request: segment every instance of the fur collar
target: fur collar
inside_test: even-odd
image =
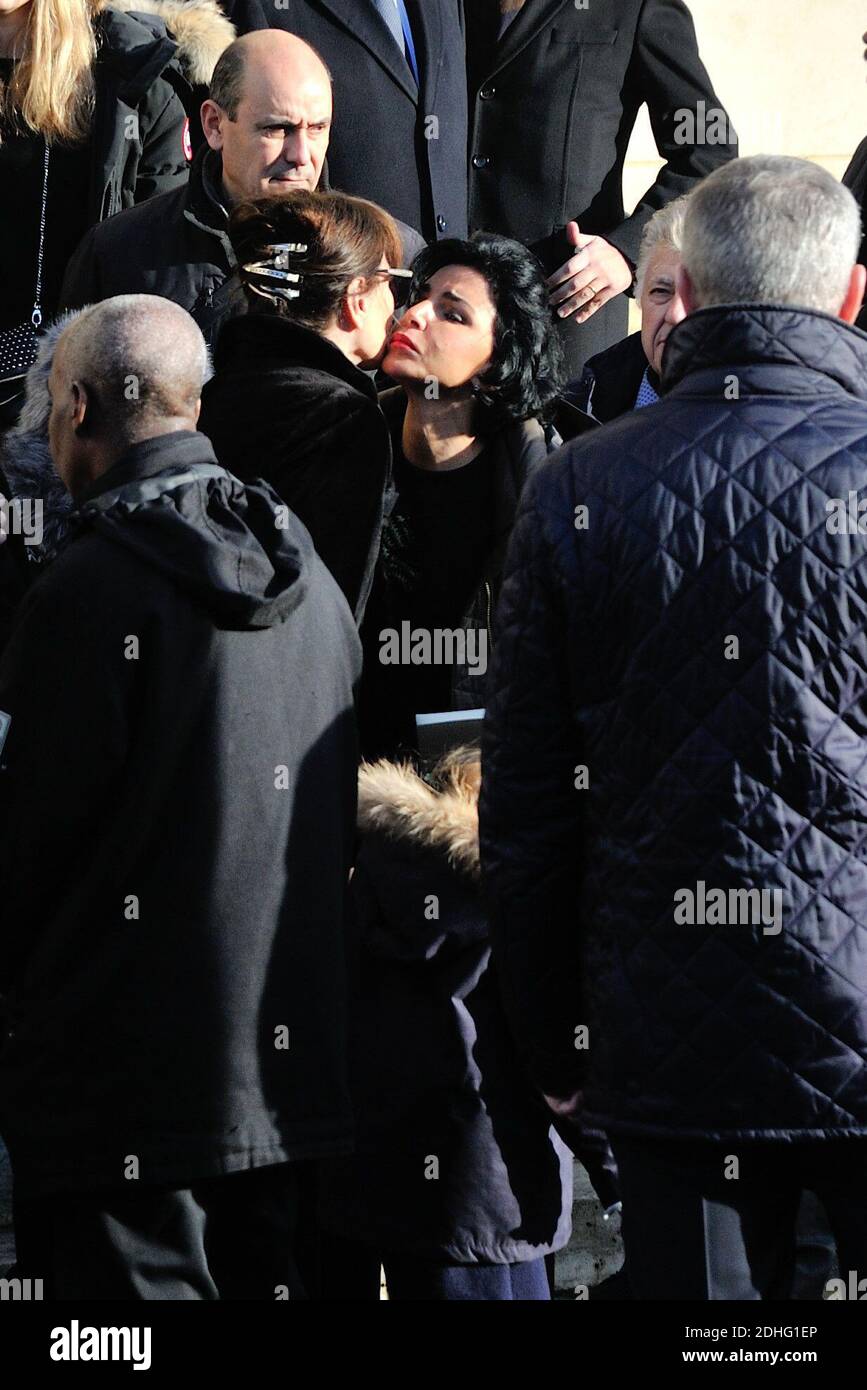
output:
[[[27,498],[41,501],[43,508],[43,539],[39,546],[28,547],[28,552],[35,561],[44,562],[53,558],[66,536],[73,507],[72,499],[54,469],[48,442],[48,423],[51,407],[48,383],[55,347],[60,334],[78,313],[71,313],[62,316],[49,326],[40,341],[37,357],[27,374],[25,400],[19,419],[4,435],[0,452],[0,467],[8,485],[10,498]]]
[[[441,790],[437,790],[419,776],[409,763],[394,764],[386,760],[360,766],[358,783],[358,827],[363,832],[376,832],[391,838],[445,853],[452,868],[474,879],[479,878],[478,801],[480,770],[478,754],[475,750],[458,750],[440,763],[433,774]]]
[[[178,45],[178,56],[188,80],[195,86],[208,86],[218,58],[235,37],[236,29],[224,15],[217,0],[117,0],[98,0],[97,11],[111,9],[125,13],[154,15],[161,20]]]

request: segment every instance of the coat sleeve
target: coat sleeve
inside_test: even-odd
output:
[[[189,168],[184,149],[184,129],[187,118],[182,101],[170,82],[161,77],[151,86],[139,118],[142,148],[135,181],[134,198],[136,205],[157,194],[167,192],[187,181]]]
[[[568,548],[571,515],[557,456],[534,477],[525,493],[511,541],[500,602],[483,737],[483,771],[480,807],[480,838],[485,895],[507,1012],[527,1069],[546,1094],[567,1096],[581,1086],[580,1053],[575,1046],[575,1028],[585,1022],[578,1014],[578,904],[582,792],[575,789],[575,770],[581,759],[572,719],[563,580],[550,536],[553,518]],[[554,483],[562,498],[549,500]]]
[[[22,604],[0,666],[0,708],[10,719],[0,762],[0,879],[4,886],[3,930],[0,934],[0,991],[13,981],[17,962],[26,954],[31,932],[51,914],[86,862],[89,839],[113,812],[114,792],[128,749],[129,690],[136,663],[124,660],[121,636],[108,635],[97,596],[54,583],[48,577],[34,586]]]
[[[703,139],[680,143],[677,137],[689,132],[683,116],[678,119],[678,112],[698,113],[698,102],[704,103],[706,122],[696,121],[696,134],[715,136],[723,132],[712,120],[713,112],[723,110],[700,56],[693,20],[683,0],[645,0],[640,16],[632,58],[626,81],[626,97],[631,96],[634,109],[646,102],[659,154],[666,160],[653,185],[645,192],[631,216],[604,236],[635,266],[643,228],[655,211],[692,188],[699,180],[738,154],[737,137],[727,115],[725,127],[730,143],[710,143]]]
[[[58,312],[72,311],[101,301],[104,297],[99,268],[100,260],[98,252],[99,240],[98,226],[90,229],[81,240],[66,268],[59,298]]]

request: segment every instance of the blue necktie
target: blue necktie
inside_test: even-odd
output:
[[[387,26],[400,52],[407,60],[418,84],[418,72],[415,52],[408,17],[403,0],[371,0],[373,6]]]

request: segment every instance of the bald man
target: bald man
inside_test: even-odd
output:
[[[222,54],[215,67],[208,99],[202,104],[201,117],[206,144],[197,152],[186,187],[124,211],[86,234],[68,267],[61,296],[62,307],[70,309],[130,291],[162,295],[187,309],[212,344],[221,321],[244,303],[231,278],[236,263],[227,234],[229,210],[242,199],[327,186],[325,162],[332,122],[332,92],[329,71],[314,49],[299,37],[281,30],[260,30],[236,40]],[[400,223],[406,265],[425,243],[419,233]]]
[[[26,596],[0,665],[0,876],[0,1123],[14,1166],[18,1275],[43,1280],[47,1299],[293,1299],[309,1293],[304,1251],[314,1161],[348,1148],[350,1125],[343,1071],[343,915],[353,836],[356,753],[351,697],[361,657],[350,610],[301,525],[263,482],[245,486],[217,466],[209,442],[195,429],[207,357],[202,335],[184,311],[160,298],[135,295],[110,300],[83,313],[60,337],[51,372],[50,444],[57,469],[77,504],[75,536]]]

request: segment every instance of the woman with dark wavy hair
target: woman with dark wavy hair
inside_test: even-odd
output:
[[[478,233],[469,240],[444,240],[426,249],[415,259],[408,307],[390,337],[381,369],[401,386],[380,399],[392,432],[396,498],[383,539],[383,549],[365,629],[365,664],[361,704],[362,739],[367,756],[389,756],[415,748],[415,715],[484,705],[484,675],[494,633],[493,618],[507,542],[523,485],[560,438],[550,423],[558,410],[563,364],[540,265],[526,247],[499,235]],[[399,643],[382,634],[455,631],[467,633],[452,662],[403,661]]]
[[[477,811],[481,767],[476,749],[453,749],[433,767],[416,757],[415,715],[484,705],[485,675],[505,552],[522,488],[557,437],[545,427],[557,404],[562,361],[540,266],[525,248],[500,236],[478,234],[469,241],[444,241],[423,251],[414,263],[409,307],[390,336],[382,369],[401,385],[380,398],[391,424],[396,490],[363,632],[362,737],[368,759],[359,774],[359,843],[351,888],[354,906],[349,1056],[357,1141],[355,1156],[331,1164],[324,1181],[325,1297],[365,1301],[378,1298],[381,1264],[391,1300],[537,1301],[549,1297],[544,1258],[569,1240],[572,1160],[519,1064],[489,961],[490,941],[479,881]]]

